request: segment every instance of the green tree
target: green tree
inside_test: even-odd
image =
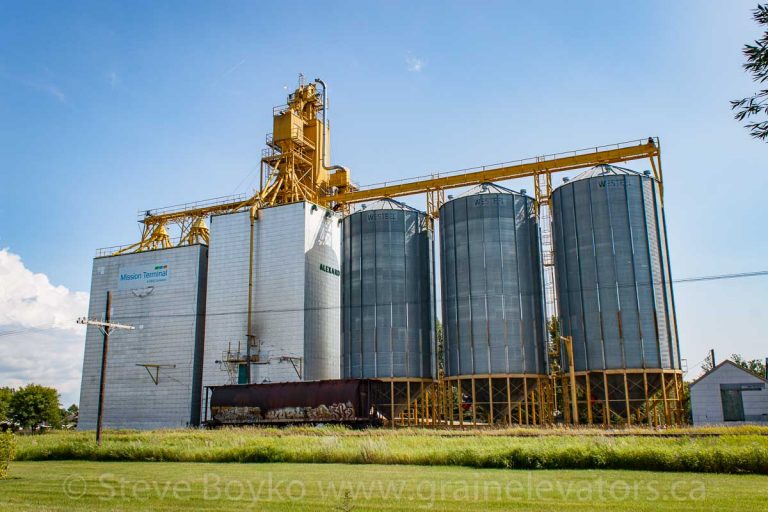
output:
[[[752,44],[746,44],[742,50],[748,61],[743,65],[744,69],[752,75],[753,80],[759,84],[765,84],[768,80],[768,4],[759,4],[753,12],[753,18],[760,26],[767,28],[761,37]],[[749,118],[758,117],[754,122],[748,122],[745,126],[753,137],[765,141],[768,137],[768,119],[764,119],[768,114],[768,89],[761,89],[753,95],[739,100],[731,101],[731,108],[737,111],[734,117],[739,121],[743,121]]]
[[[0,421],[8,421],[9,417],[9,412],[10,402],[12,397],[14,393],[14,389],[7,387],[2,387],[0,390]]]
[[[683,381],[682,384],[682,398],[684,418],[686,423],[691,424],[692,422],[692,412],[690,394],[690,383]]]
[[[557,375],[561,370],[561,349],[562,345],[561,338],[561,330],[558,317],[552,316],[547,324],[547,328],[549,337],[548,348],[548,353],[551,372]],[[564,405],[564,398],[563,394],[567,391],[557,392],[558,383],[555,383],[555,389],[556,407],[557,411],[563,411]]]
[[[437,363],[438,367],[437,370],[439,379],[444,375],[445,366],[444,333],[443,325],[441,321],[436,319],[436,343]]]
[[[76,427],[78,422],[79,413],[79,409],[76,404],[72,404],[69,408],[65,409],[60,409],[62,421],[62,426],[67,426]]]
[[[553,372],[556,372],[560,370],[560,362],[561,346],[562,344],[560,339],[561,335],[559,320],[556,316],[552,316],[547,326],[549,337],[549,341],[548,348],[550,364]]]
[[[731,359],[733,362],[745,369],[762,377],[765,377],[765,365],[763,361],[759,359],[755,359],[749,360],[745,359],[742,355],[738,354],[732,354]]]
[[[35,384],[31,384],[16,391],[10,401],[10,418],[24,428],[35,429],[45,424],[58,429],[61,425],[61,417],[59,395],[56,389]]]

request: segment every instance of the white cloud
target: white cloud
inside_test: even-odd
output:
[[[78,401],[85,334],[85,328],[75,323],[76,318],[87,314],[89,296],[84,292],[74,292],[63,286],[53,286],[45,274],[35,273],[26,268],[20,257],[3,248],[0,252],[0,386],[18,387],[33,382],[57,388],[62,395],[62,402],[66,405]]]
[[[407,69],[412,72],[418,72],[422,71],[425,63],[422,59],[412,56],[407,56],[405,61],[407,66]]]

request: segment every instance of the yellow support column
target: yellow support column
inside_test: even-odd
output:
[[[649,426],[653,426],[653,416],[652,411],[650,405],[648,393],[648,387],[647,372],[644,368],[643,373],[644,397],[646,420]]]
[[[523,377],[524,396],[525,412],[525,424],[528,425],[530,424],[529,417],[529,409],[528,394],[527,377]]]
[[[476,400],[475,383],[475,379],[473,376],[471,379],[471,386],[472,400],[471,404],[472,408],[472,422],[475,426],[477,424],[476,413]]]
[[[492,378],[490,377],[488,378],[489,388],[489,424],[492,425],[494,424],[494,419],[493,396],[493,385]]]
[[[586,398],[587,404],[587,423],[590,425],[594,424],[593,423],[592,398],[590,380],[588,371],[585,375]]]
[[[665,378],[663,369],[660,373],[663,400],[663,404],[664,416],[665,425],[669,425],[670,421],[669,420],[669,408]]]
[[[411,409],[412,405],[411,400],[410,385],[410,381],[406,381],[406,404],[407,404],[405,412],[407,415],[408,426],[411,427]]]
[[[390,381],[390,400],[391,418],[392,428],[395,428],[395,420],[396,422],[395,413],[395,396],[394,381]]]
[[[607,427],[611,427],[611,421],[610,417],[611,413],[610,406],[610,402],[608,386],[608,378],[607,373],[603,370],[604,394],[605,398],[604,419],[605,424]]]
[[[630,405],[629,392],[627,378],[627,374],[625,371],[623,375],[624,380],[625,400],[627,424],[630,427],[632,422],[631,417],[631,412]]]
[[[560,338],[564,343],[567,353],[569,365],[569,374],[571,398],[572,416],[573,424],[577,426],[579,422],[575,372],[575,367],[573,349],[573,340],[571,336],[565,336]]]

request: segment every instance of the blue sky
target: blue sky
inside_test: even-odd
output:
[[[674,276],[683,277],[765,269],[768,145],[753,140],[732,117],[728,101],[757,89],[742,69],[741,46],[760,34],[749,13],[755,1],[621,2],[327,2],[124,2],[4,2],[0,6],[0,247],[20,256],[25,267],[72,291],[88,291],[92,256],[97,247],[133,242],[138,237],[137,210],[253,190],[264,136],[271,128],[271,107],[283,103],[299,72],[324,78],[330,85],[333,159],[351,168],[355,180],[362,184],[647,137],[661,136],[670,246]],[[676,291],[683,357],[696,364],[714,346],[722,357],[738,351],[750,357],[765,357],[767,336],[760,323],[768,303],[768,277],[678,285]],[[627,165],[642,171],[646,163]]]

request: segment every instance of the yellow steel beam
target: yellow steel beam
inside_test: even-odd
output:
[[[318,197],[318,202],[324,206],[334,204],[342,206],[352,203],[389,197],[398,197],[427,192],[435,193],[452,188],[476,185],[481,183],[528,177],[599,165],[649,158],[656,178],[661,182],[660,148],[658,139],[649,138],[645,140],[599,147],[539,157],[512,163],[485,166],[444,174],[363,189]],[[272,196],[279,188],[275,181],[250,198],[219,204],[207,205],[147,215],[140,221],[145,225],[141,243],[123,249],[122,253],[146,249],[143,244],[148,243],[148,238],[154,228],[207,217],[213,214],[228,213],[263,204],[272,204],[277,198]]]
[[[478,170],[389,185],[333,195],[320,198],[326,204],[333,202],[340,204],[411,195],[434,190],[476,185],[481,183],[534,176],[535,174],[559,172],[603,164],[608,164],[640,159],[659,157],[660,151],[657,142],[652,139],[625,146],[617,145],[581,152],[567,153],[550,157],[543,157],[509,165],[502,164],[495,167],[482,167]]]
[[[141,221],[146,225],[156,225],[188,219],[204,218],[214,214],[233,212],[256,204],[259,198],[258,194],[249,199],[232,202],[175,211],[171,212],[145,216]]]

